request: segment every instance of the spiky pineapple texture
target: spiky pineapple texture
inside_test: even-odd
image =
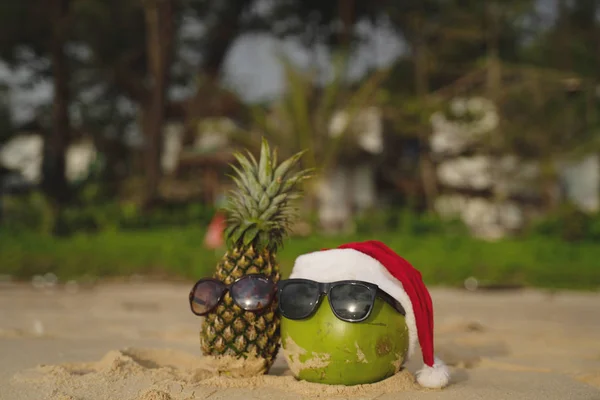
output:
[[[261,312],[253,312],[245,311],[235,304],[228,291],[214,313],[208,314],[201,330],[201,345],[204,355],[242,357],[255,356],[263,358],[266,362],[267,372],[274,361],[279,349],[279,318],[276,300],[266,309]],[[279,268],[274,255],[265,249],[262,253],[257,253],[252,246],[246,249],[236,248],[227,252],[218,265],[215,277],[227,283],[233,282],[240,277],[250,273],[261,273],[269,277],[276,282],[280,279]]]
[[[269,277],[276,283],[280,277],[280,269],[276,259],[276,253],[289,229],[295,215],[295,210],[288,202],[299,197],[298,184],[308,178],[309,170],[291,173],[304,152],[296,154],[278,165],[276,153],[271,151],[267,142],[263,139],[260,158],[258,163],[249,151],[247,157],[239,153],[234,154],[241,167],[232,166],[237,176],[231,176],[238,187],[229,193],[227,210],[229,217],[225,235],[228,245],[228,250],[217,266],[214,276],[228,285],[246,274],[260,273]],[[201,345],[204,354],[213,356],[228,355],[240,358],[254,355],[263,358],[266,362],[266,372],[275,360],[279,347],[279,317],[276,312],[277,306],[276,300],[265,310],[258,312],[247,312],[236,306],[228,291],[214,313],[209,314],[204,321],[201,332]]]
[[[276,251],[282,244],[282,240],[288,232],[296,211],[288,202],[299,198],[300,194],[297,189],[299,183],[309,177],[309,170],[303,170],[294,174],[290,173],[305,151],[300,152],[286,160],[277,166],[277,151],[271,151],[267,142],[263,138],[259,163],[249,151],[247,157],[239,153],[234,154],[241,168],[231,165],[237,176],[231,176],[238,188],[230,192],[228,198],[228,228],[224,231],[229,246],[248,246],[252,244],[258,249],[266,248],[271,251]]]

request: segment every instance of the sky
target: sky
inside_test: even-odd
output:
[[[278,51],[288,56],[297,65],[303,67],[313,66],[319,68],[327,75],[329,63],[328,53],[324,46],[319,47],[310,52],[306,51],[298,43],[291,40],[282,41],[267,35],[245,35],[235,42],[225,62],[225,80],[228,85],[237,89],[244,99],[248,101],[263,100],[277,95],[283,88],[283,69],[276,57]],[[361,77],[369,68],[389,66],[406,50],[406,46],[402,39],[388,28],[373,29],[365,25],[361,28],[367,31],[368,39],[365,43],[361,44],[350,64],[349,75],[351,79]]]

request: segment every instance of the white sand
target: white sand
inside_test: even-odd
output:
[[[412,373],[422,364],[418,356],[409,363],[408,370],[377,384],[351,388],[310,384],[293,380],[282,358],[278,360],[268,376],[252,378],[211,378],[215,373],[200,355],[198,340],[199,320],[189,312],[187,302],[188,284],[137,283],[133,284],[105,284],[92,290],[69,293],[62,289],[42,291],[23,285],[0,287],[0,400],[119,400],[264,399],[345,398],[389,400],[394,399],[600,399],[600,294],[567,293],[551,294],[539,291],[492,293],[477,293],[440,289],[432,290],[436,314],[436,352],[452,366],[452,385],[441,391],[422,390],[414,384]]]

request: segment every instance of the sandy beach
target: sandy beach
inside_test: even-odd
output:
[[[295,381],[281,357],[267,376],[234,379],[199,373],[197,367],[203,363],[199,348],[198,332],[200,320],[189,312],[186,297],[191,283],[155,283],[138,281],[133,283],[106,283],[90,288],[57,287],[41,289],[25,284],[3,284],[0,288],[0,400],[113,400],[270,399],[340,398],[389,400],[394,399],[600,399],[600,294],[538,291],[471,292],[438,288],[431,289],[436,315],[436,352],[451,366],[452,381],[450,386],[442,390],[424,390],[414,384],[412,373],[422,364],[418,355],[408,363],[406,370],[378,384],[350,388],[318,385]]]

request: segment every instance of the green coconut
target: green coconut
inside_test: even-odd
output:
[[[348,385],[367,384],[377,382],[393,375],[398,372],[404,363],[408,350],[409,336],[405,318],[387,303],[377,297],[371,314],[367,320],[359,323],[344,322],[336,317],[325,297],[316,313],[308,319],[300,320],[290,320],[282,317],[281,326],[282,348],[289,367],[297,379],[318,383]]]

